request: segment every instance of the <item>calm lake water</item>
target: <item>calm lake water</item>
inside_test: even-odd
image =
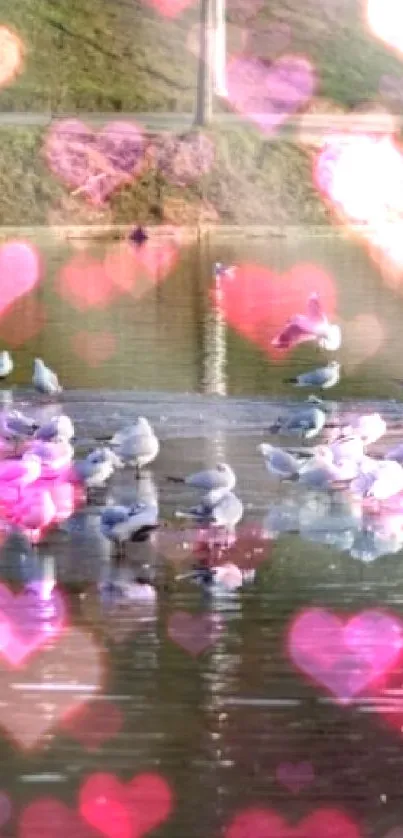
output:
[[[320,630],[307,663],[298,666],[288,644],[291,626],[303,611],[318,607],[364,624],[362,612],[376,608],[391,615],[397,628],[403,618],[403,568],[399,522],[360,521],[347,497],[332,498],[276,482],[268,476],[255,446],[270,438],[268,426],[294,395],[282,380],[292,372],[317,363],[322,356],[310,348],[298,348],[289,360],[275,363],[223,325],[207,308],[207,291],[214,260],[255,263],[285,274],[295,262],[314,263],[331,272],[337,288],[338,319],[347,325],[362,313],[378,318],[383,336],[372,356],[357,361],[357,321],[339,355],[346,370],[341,384],[331,392],[334,422],[351,412],[378,408],[388,420],[389,436],[372,448],[377,455],[403,435],[402,391],[392,379],[401,377],[401,303],[356,244],[341,238],[228,235],[220,241],[210,238],[184,248],[173,274],[140,297],[128,292],[109,306],[79,310],[58,295],[58,270],[76,251],[69,245],[38,241],[47,268],[37,294],[47,320],[37,335],[13,350],[16,368],[10,390],[4,387],[3,399],[41,419],[64,409],[75,421],[78,451],[85,451],[139,414],[147,415],[161,439],[161,454],[141,481],[139,492],[158,494],[162,521],[167,522],[154,542],[130,547],[128,569],[149,563],[164,586],[155,613],[142,620],[132,606],[107,611],[95,586],[108,572],[111,552],[99,532],[99,507],[107,498],[128,502],[136,492],[132,473],[118,474],[104,494],[39,547],[40,555],[53,554],[69,614],[67,631],[17,670],[2,662],[0,690],[3,729],[0,789],[12,799],[13,818],[1,828],[1,835],[28,838],[58,836],[136,838],[142,834],[203,838],[228,834],[229,838],[401,838],[403,832],[402,660],[388,655],[390,636],[384,617],[374,639],[356,643],[354,659],[349,635],[329,625],[334,646],[330,650]],[[246,513],[227,557],[256,574],[237,595],[226,601],[206,602],[198,588],[175,578],[194,563],[193,532],[178,529],[173,512],[194,499],[192,491],[166,481],[166,475],[188,473],[222,458],[233,464]],[[75,819],[84,783],[96,772],[115,774],[122,784],[149,771],[163,777],[173,793],[172,811],[162,824],[151,823],[144,778],[135,807],[142,826],[112,821],[111,807],[103,814],[95,807],[96,826]],[[27,386],[36,354],[56,369],[67,389],[59,407],[41,406]],[[76,332],[114,334],[118,346],[107,362],[89,365],[73,347]],[[69,700],[87,700],[95,692],[83,729],[106,733],[95,751],[77,736],[78,721],[65,722]],[[17,586],[23,578],[21,554],[25,548],[15,539],[2,545],[3,582]],[[336,695],[348,667],[358,670],[362,681],[350,704],[339,703]],[[49,796],[69,806],[70,814],[59,806],[35,825],[30,804]],[[267,811],[258,828],[250,813],[238,831],[227,829],[237,813],[256,807]],[[179,611],[194,617],[193,634],[171,635]],[[371,327],[361,332],[361,355],[374,349]],[[206,614],[221,620],[214,636],[206,631]],[[308,635],[302,629],[297,639],[300,651]],[[130,805],[121,794],[118,815]],[[191,647],[197,639],[207,646],[203,652]],[[104,249],[93,249],[98,259],[104,258]]]

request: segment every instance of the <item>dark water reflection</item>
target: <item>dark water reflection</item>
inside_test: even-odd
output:
[[[366,399],[388,419],[390,434],[372,449],[379,454],[403,435],[403,416],[399,402],[401,393],[391,378],[401,376],[400,297],[389,289],[357,246],[343,239],[229,237],[184,248],[179,267],[170,278],[139,300],[128,295],[109,308],[80,313],[57,296],[57,269],[71,253],[69,246],[42,244],[47,263],[46,280],[39,293],[47,308],[47,324],[38,336],[15,351],[17,386],[28,383],[33,356],[41,355],[57,369],[68,390],[63,407],[76,423],[78,451],[83,452],[140,413],[148,416],[161,438],[161,453],[143,485],[144,491],[157,491],[162,519],[168,522],[154,544],[132,545],[129,560],[133,568],[148,562],[168,588],[161,593],[154,618],[140,624],[129,607],[107,614],[95,586],[108,572],[110,548],[99,533],[97,505],[80,512],[40,550],[55,555],[59,582],[69,602],[71,623],[89,633],[95,648],[102,649],[103,692],[123,714],[123,726],[95,752],[87,750],[61,720],[27,753],[5,735],[1,742],[0,787],[12,797],[16,818],[2,829],[1,835],[34,838],[37,833],[23,833],[17,823],[23,808],[38,798],[51,795],[76,809],[82,782],[93,772],[112,772],[125,782],[140,772],[159,772],[171,785],[175,800],[171,819],[149,834],[202,838],[223,833],[236,812],[256,805],[275,811],[285,819],[283,827],[257,834],[256,838],[351,838],[354,823],[362,837],[386,838],[392,829],[403,828],[403,742],[398,713],[384,714],[386,703],[402,694],[401,660],[396,663],[381,694],[371,685],[348,707],[338,704],[323,685],[297,670],[286,652],[289,627],[301,610],[317,606],[349,616],[374,607],[403,616],[403,554],[399,542],[364,532],[347,502],[330,505],[325,497],[278,484],[268,476],[256,449],[289,394],[281,380],[291,371],[318,361],[317,353],[301,346],[289,362],[277,365],[214,320],[205,305],[213,260],[251,260],[284,271],[298,260],[318,263],[332,270],[339,291],[340,317],[348,322],[362,311],[377,315],[385,329],[385,340],[376,355],[351,369],[345,348],[340,355],[348,371],[334,395],[336,419],[347,409],[339,400],[350,399],[348,408],[369,409]],[[175,574],[185,572],[192,564],[191,533],[177,529],[172,512],[193,499],[192,493],[164,481],[167,474],[193,471],[222,457],[234,466],[245,511],[238,542],[227,554],[230,559],[256,571],[255,581],[226,603],[207,603],[188,581],[175,582]],[[219,614],[224,628],[216,641],[204,652],[195,656],[168,637],[169,620],[179,611]],[[70,341],[75,330],[112,330],[118,337],[118,352],[108,361],[91,368],[72,351]],[[303,822],[322,807],[344,811],[352,829],[314,832]],[[312,777],[297,794],[278,778],[285,763],[307,763]],[[16,585],[21,579],[20,544],[2,546],[2,579]],[[127,472],[113,480],[106,494],[121,502],[133,498],[134,480]],[[16,387],[12,396],[17,407],[43,416],[54,408],[38,408],[30,392]],[[62,678],[74,677],[75,659],[59,643]],[[34,692],[26,715],[33,725],[44,693]],[[72,825],[55,827],[54,836],[75,835]],[[236,838],[255,838],[253,830],[239,834]],[[85,685],[82,667],[76,680]]]

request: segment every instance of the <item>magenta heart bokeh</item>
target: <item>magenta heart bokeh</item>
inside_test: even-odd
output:
[[[343,703],[348,703],[370,685],[374,688],[374,685],[391,671],[400,657],[402,648],[402,625],[398,619],[390,615],[374,610],[365,611],[344,623],[339,617],[323,609],[313,608],[301,613],[292,623],[288,637],[288,653],[291,660],[298,669],[309,676],[317,683],[325,687]]]
[[[222,632],[223,624],[220,618],[216,615],[206,614],[196,615],[183,611],[177,611],[170,616],[167,623],[167,632],[170,639],[179,646],[194,656],[200,654],[215,643]]]
[[[263,60],[241,56],[232,58],[227,67],[228,103],[238,112],[259,126],[263,133],[272,134],[289,117],[310,101],[316,89],[316,75],[312,64],[306,57],[294,55],[283,55],[268,67]]]
[[[33,652],[40,648],[46,641],[55,639],[60,633],[65,622],[66,610],[64,601],[59,591],[54,591],[48,604],[52,611],[52,617],[50,621],[44,619],[43,610],[36,594],[24,593],[15,595],[4,585],[0,585],[0,656],[4,659],[13,667],[18,667]]]
[[[280,814],[271,809],[255,807],[245,810],[237,814],[224,833],[224,838],[362,838],[359,828],[348,816],[336,809],[317,809],[293,826],[287,822]]]
[[[42,261],[38,251],[34,245],[29,242],[15,240],[7,242],[0,246],[0,282],[1,286],[0,315],[20,298],[32,291],[37,285],[41,278],[42,268]]]
[[[46,139],[44,150],[46,160],[51,170],[69,186],[80,192],[93,203],[99,205],[104,203],[116,189],[132,181],[142,170],[145,164],[145,144],[141,129],[133,122],[116,121],[108,123],[97,133],[76,119],[58,121],[51,126]]]

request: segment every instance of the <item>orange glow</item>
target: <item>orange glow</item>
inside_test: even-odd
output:
[[[21,72],[22,68],[24,52],[24,47],[23,43],[17,35],[8,28],[4,26],[0,26],[0,86],[5,86],[13,81],[17,75]]]

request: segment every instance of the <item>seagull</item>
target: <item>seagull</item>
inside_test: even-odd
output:
[[[34,369],[32,381],[36,390],[42,394],[53,395],[61,393],[63,389],[59,383],[57,375],[49,368],[44,364],[43,359],[35,358],[34,363]]]
[[[403,443],[399,443],[398,445],[388,450],[384,456],[384,460],[393,460],[403,465]]]
[[[356,435],[362,440],[365,446],[367,446],[379,440],[387,432],[387,425],[378,412],[371,414],[352,417],[349,423],[342,426],[339,435],[334,441],[345,438],[347,436]]]
[[[39,427],[36,421],[16,410],[13,410],[9,412],[2,412],[0,415],[0,434],[6,439],[25,439],[32,436]]]
[[[202,586],[204,592],[213,596],[224,596],[233,593],[243,586],[244,581],[244,575],[238,566],[230,562],[227,562],[216,567],[197,567],[193,572],[184,575],[178,578],[184,578],[188,577],[198,584]]]
[[[298,482],[302,485],[320,489],[326,489],[336,485],[343,486],[348,484],[356,478],[358,473],[358,468],[357,464],[349,460],[340,460],[337,466],[334,461],[332,452],[327,446],[318,446],[313,457],[305,464],[300,469]]]
[[[159,440],[149,422],[145,417],[139,417],[136,424],[116,433],[110,441],[111,447],[115,448],[118,455],[124,464],[130,465],[135,467],[137,479],[140,477],[140,473],[142,468],[155,460],[159,452],[160,447]]]
[[[73,439],[75,433],[73,424],[69,416],[65,415],[51,417],[50,421],[40,426],[38,430],[35,433],[35,438],[45,441],[69,441]]]
[[[167,479],[172,482],[185,484],[191,487],[203,490],[208,492],[212,490],[225,490],[230,493],[236,484],[236,476],[230,465],[226,463],[220,463],[214,468],[194,473],[186,477],[175,477],[169,476]]]
[[[297,435],[306,439],[314,438],[321,432],[325,425],[326,421],[326,415],[322,408],[305,406],[286,417],[281,417],[269,428],[272,434],[280,433],[284,434]]]
[[[112,450],[107,447],[100,447],[89,453],[86,458],[75,462],[73,468],[77,479],[89,490],[103,487],[113,474],[116,468],[121,468],[123,464],[117,455]]]
[[[214,274],[216,278],[224,277],[226,278],[233,279],[235,275],[236,270],[235,266],[230,266],[223,264],[225,263],[217,262],[214,265]]]
[[[379,501],[387,500],[403,491],[403,468],[399,463],[392,460],[387,460],[377,461],[370,458],[366,458],[368,462],[364,463],[365,472],[363,469],[351,486],[352,491],[366,498],[372,498]]]
[[[177,518],[191,519],[201,524],[208,525],[215,528],[221,528],[230,538],[243,515],[243,505],[241,500],[234,494],[230,491],[224,488],[211,490],[205,494],[200,503],[185,510],[178,510],[175,514]]]
[[[354,435],[339,438],[330,444],[329,447],[332,453],[334,462],[337,466],[341,460],[350,459],[357,463],[361,463],[365,455],[365,447],[361,438]]]
[[[153,504],[138,503],[130,507],[122,506],[114,506],[106,507],[101,514],[100,525],[102,534],[114,544],[120,558],[124,556],[125,546],[128,542],[136,542],[140,543],[148,540],[150,536],[158,527],[158,506]]]
[[[12,373],[14,366],[12,358],[10,354],[7,350],[0,351],[0,379],[4,380],[6,378]]]
[[[32,437],[39,426],[33,419],[27,417],[17,410],[0,413],[0,436],[8,442],[13,442],[15,447],[15,453],[17,452],[19,443]]]
[[[340,379],[340,363],[337,361],[331,361],[326,366],[318,368],[310,372],[304,373],[292,378],[285,379],[283,383],[290,383],[300,387],[317,387],[323,389],[328,389],[336,385]]]
[[[279,335],[274,338],[272,342],[273,346],[280,349],[288,349],[306,341],[316,341],[320,348],[330,351],[335,351],[339,349],[341,345],[341,328],[336,324],[330,324],[322,309],[318,293],[312,293],[308,299],[307,314],[297,314],[290,318]]]
[[[147,566],[144,566],[134,577],[131,571],[131,579],[127,572],[128,568],[119,563],[113,567],[109,569],[107,578],[98,583],[98,589],[101,595],[102,600],[110,605],[121,605],[129,603],[140,606],[145,606],[156,605],[158,587],[153,580]],[[140,621],[153,619],[153,612],[149,614],[147,607],[144,613],[141,607],[142,616]]]
[[[256,446],[262,455],[263,455],[266,467],[269,473],[278,476],[283,479],[291,478],[298,474],[302,464],[291,454],[284,450],[267,443],[263,443]]]

